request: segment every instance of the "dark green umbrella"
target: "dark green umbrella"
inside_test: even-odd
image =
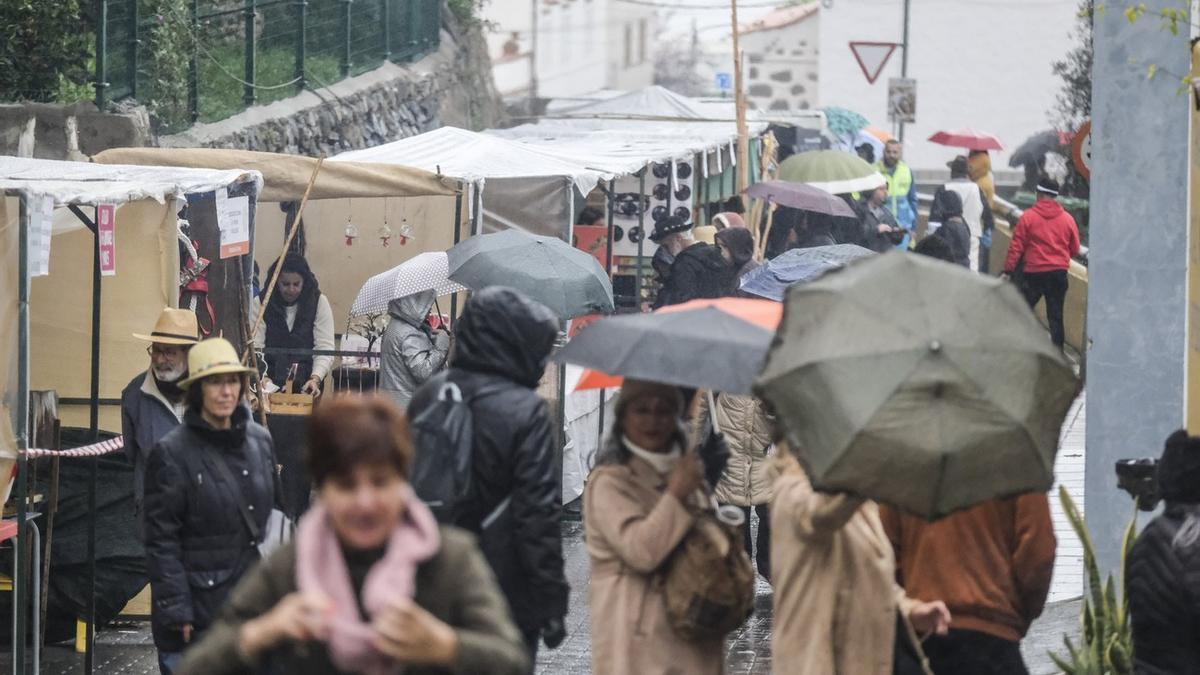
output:
[[[761,366],[772,336],[770,331],[714,307],[682,311],[624,315],[604,318],[586,327],[553,357],[557,361],[584,366],[604,373],[681,386],[733,393],[747,393]]]
[[[895,252],[862,261],[811,283],[790,287],[785,302],[785,313],[756,389],[773,407],[818,489],[855,493],[931,519],[996,497],[1050,489],[1061,424],[1079,388],[1074,372],[1011,284],[919,255]]]
[[[589,314],[610,313],[614,310],[611,281],[595,257],[558,239],[529,234],[518,230],[507,230],[495,233],[475,236],[456,245],[447,251],[450,279],[475,290],[498,285],[513,288],[548,307],[564,320]]]

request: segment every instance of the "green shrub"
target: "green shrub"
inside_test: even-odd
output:
[[[61,89],[77,97],[79,90],[70,88],[86,84],[88,76],[89,46],[89,20],[82,0],[2,0],[0,7],[0,100],[54,101]]]

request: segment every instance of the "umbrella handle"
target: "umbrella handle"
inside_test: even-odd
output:
[[[717,417],[715,407],[715,398],[711,389],[706,392],[708,400],[710,419],[712,423],[714,432],[720,435],[721,431]]]

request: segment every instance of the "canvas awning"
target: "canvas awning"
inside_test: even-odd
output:
[[[148,199],[162,203],[169,197],[212,191],[238,182],[255,181],[257,190],[262,187],[262,176],[259,172],[239,169],[219,170],[171,167],[168,171],[158,167],[123,165],[116,164],[104,166],[88,163],[0,156],[0,192],[51,195],[57,205],[91,205],[105,203],[121,204]]]
[[[264,182],[259,201],[278,202],[299,201],[303,195],[317,160],[311,157],[241,150],[213,149],[122,148],[106,150],[93,157],[93,161],[104,164],[135,164],[159,166],[180,166],[213,169],[246,169],[261,172]],[[439,196],[453,196],[458,188],[456,181],[419,169],[392,163],[382,164],[338,162],[327,161],[318,176],[309,199]]]

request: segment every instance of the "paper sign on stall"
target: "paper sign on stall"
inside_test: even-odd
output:
[[[99,257],[101,276],[115,276],[116,259],[115,252],[115,216],[116,206],[112,204],[98,204],[96,208],[96,216],[97,236],[99,240]]]
[[[45,276],[49,274],[49,266],[54,208],[54,198],[47,195],[35,195],[30,198],[30,226],[28,243],[29,247],[29,272],[31,277]]]
[[[249,210],[249,196],[243,196],[230,198],[226,188],[219,188],[215,194],[215,202],[218,228],[220,232],[220,258],[224,259],[244,255],[250,253]]]

